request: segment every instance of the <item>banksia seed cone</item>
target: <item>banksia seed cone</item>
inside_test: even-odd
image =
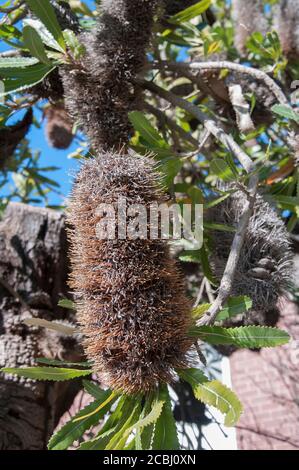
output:
[[[264,34],[267,32],[267,22],[264,11],[264,4],[263,0],[232,0],[232,15],[235,26],[235,38],[234,40],[236,49],[242,54],[246,51],[246,41],[251,34],[258,31]]]
[[[46,134],[49,145],[55,148],[60,149],[67,149],[71,144],[74,137],[72,131],[73,123],[67,112],[62,104],[58,104],[50,106],[44,110],[44,115],[47,119],[46,130]]]
[[[159,183],[158,177],[150,160],[136,155],[121,155],[110,152],[101,154],[95,159],[91,159],[84,163],[75,181],[68,212],[68,221],[73,228],[70,231],[72,269],[71,284],[77,297],[78,311],[78,319],[85,337],[85,348],[87,356],[94,364],[95,371],[101,373],[105,383],[113,389],[128,393],[145,392],[156,387],[159,382],[170,382],[173,377],[173,368],[187,366],[187,352],[193,342],[186,334],[191,321],[189,301],[185,298],[183,281],[174,261],[170,256],[166,242],[159,239],[123,239],[109,240],[97,239],[96,228],[101,219],[98,209],[101,203],[112,204],[118,217],[117,204],[120,197],[125,197],[129,206],[133,204],[144,204],[148,211],[151,203],[165,201],[165,197]]]
[[[232,295],[247,295],[253,300],[253,309],[257,312],[265,312],[275,308],[279,295],[283,293],[291,280],[292,274],[292,263],[290,245],[287,231],[283,222],[276,213],[262,197],[258,194],[253,213],[246,232],[245,239],[234,280]],[[246,205],[246,197],[243,192],[237,191],[220,205],[211,210],[209,216],[213,221],[236,227]],[[233,233],[214,231],[213,236],[213,263],[217,277],[221,278],[230,250],[233,237]]]
[[[5,128],[0,129],[0,169],[5,168],[5,165],[10,156],[12,156],[18,145],[25,137],[29,130],[32,123],[33,117],[33,113],[32,108],[29,108],[22,120],[13,125],[4,127]]]
[[[101,5],[101,13],[94,31],[90,34],[82,34],[80,38],[86,48],[86,53],[82,61],[82,70],[69,70],[66,66],[61,72],[65,90],[66,105],[69,112],[79,123],[89,138],[94,149],[98,151],[121,148],[128,141],[131,129],[128,117],[128,112],[136,107],[137,91],[132,83],[132,79],[140,72],[144,65],[146,48],[149,44],[154,15],[158,1],[150,0],[102,0]]]
[[[274,27],[278,34],[281,43],[282,49],[285,54],[291,58],[299,58],[299,17],[298,0],[282,0],[275,6],[274,15]]]

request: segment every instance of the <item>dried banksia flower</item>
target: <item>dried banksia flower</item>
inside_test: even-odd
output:
[[[288,56],[292,58],[298,58],[299,54],[299,15],[298,0],[282,0],[275,6],[274,13],[274,27],[277,32],[280,39],[281,44],[283,52]]]
[[[128,116],[128,112],[136,107],[138,93],[131,81],[142,70],[145,60],[145,53],[150,41],[154,13],[158,2],[154,0],[103,0],[101,3],[100,14],[97,24],[92,33],[80,35],[80,39],[86,47],[86,54],[82,60],[81,69],[72,70],[67,67],[62,69],[61,74],[64,83],[66,104],[68,111],[79,123],[89,138],[94,149],[99,151],[114,148],[118,149],[128,142],[131,130]]]
[[[50,145],[55,148],[60,149],[67,149],[71,144],[74,136],[72,132],[73,127],[73,123],[66,110],[65,109],[63,104],[57,104],[47,107],[44,111],[44,115],[47,120],[46,129],[46,133],[47,139]]]
[[[193,341],[186,335],[191,322],[189,302],[185,296],[183,282],[174,260],[170,257],[167,243],[160,239],[102,239],[96,235],[97,225],[102,220],[99,208],[101,203],[112,204],[116,212],[116,218],[121,214],[118,208],[119,197],[125,197],[128,205],[142,204],[149,210],[150,204],[165,201],[165,196],[160,186],[159,179],[150,160],[136,155],[123,155],[107,152],[85,162],[76,178],[68,211],[68,221],[72,227],[70,231],[72,271],[70,284],[75,293],[78,309],[78,319],[85,338],[85,350],[88,357],[94,364],[94,370],[99,373],[109,387],[128,393],[145,392],[156,387],[159,382],[172,382],[174,368],[188,366],[187,352]],[[130,223],[128,215],[125,222]]]
[[[12,156],[18,145],[25,137],[29,130],[32,123],[33,117],[33,113],[32,108],[29,108],[22,120],[13,125],[4,127],[5,128],[0,129],[0,169],[5,168],[6,160],[11,156]]]
[[[253,33],[257,31],[266,34],[268,28],[267,25],[267,20],[264,11],[264,0],[232,0],[232,15],[235,26],[235,37],[234,41],[236,49],[242,54],[245,52],[247,39]]]
[[[253,310],[257,312],[265,312],[275,308],[279,296],[283,294],[291,280],[292,274],[292,263],[290,243],[287,231],[283,222],[262,196],[258,195],[254,207],[254,212],[250,220],[245,236],[245,240],[239,260],[233,286],[233,295],[247,295],[253,300]],[[236,227],[246,205],[246,197],[243,192],[238,191],[233,194],[220,205],[211,210],[209,217],[214,221]],[[233,237],[233,233],[214,231],[213,236],[213,253],[212,258],[216,276],[220,279],[225,267]]]

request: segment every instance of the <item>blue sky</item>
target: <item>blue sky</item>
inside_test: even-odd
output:
[[[54,193],[49,194],[49,204],[54,205],[62,205],[64,199],[69,193],[72,181],[71,173],[74,173],[74,170],[78,168],[78,160],[68,159],[67,156],[79,147],[78,142],[73,142],[72,146],[65,151],[55,149],[49,146],[44,135],[44,125],[39,129],[32,125],[30,132],[27,134],[32,150],[40,149],[41,153],[39,164],[40,167],[55,166],[60,168],[58,171],[48,172],[44,175],[57,181],[60,185],[61,196]],[[42,114],[37,110],[35,110],[35,117],[41,124],[42,120]],[[0,42],[0,52],[11,48],[4,43]],[[85,3],[92,9],[94,9],[94,0],[85,0]],[[22,117],[23,113],[19,112],[10,123],[16,121]],[[4,188],[4,191],[0,191],[0,196],[6,194],[7,194],[9,188]]]

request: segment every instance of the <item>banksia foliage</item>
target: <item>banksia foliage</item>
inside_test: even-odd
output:
[[[279,36],[283,52],[288,56],[292,58],[298,58],[299,54],[299,17],[298,0],[282,0],[275,6],[274,15],[274,26]]]
[[[146,158],[109,152],[100,154],[96,159],[91,159],[84,163],[76,179],[69,207],[68,220],[73,229],[70,230],[72,271],[71,286],[77,294],[78,318],[85,336],[85,347],[87,355],[94,364],[95,371],[99,372],[105,383],[113,389],[129,393],[144,392],[155,388],[159,382],[170,382],[173,377],[173,368],[187,366],[187,352],[193,342],[186,334],[191,321],[189,301],[185,298],[183,281],[174,261],[170,256],[166,242],[159,239],[124,239],[106,240],[97,238],[96,231],[101,219],[99,208],[101,203],[113,205],[116,213],[116,221],[119,214],[117,206],[120,197],[125,197],[128,205],[143,204],[149,212],[150,204],[155,202],[162,203],[165,198],[152,162]],[[125,222],[131,223],[128,215]]]
[[[47,139],[50,145],[55,148],[60,149],[67,149],[71,145],[73,138],[72,127],[73,129],[73,123],[63,105],[61,104],[57,104],[48,107],[44,111],[44,115],[47,119],[46,132]]]
[[[247,38],[253,33],[258,31],[266,35],[267,29],[267,21],[264,12],[264,4],[263,0],[232,0],[232,15],[235,25],[235,46],[242,55],[245,51]]]
[[[99,150],[120,149],[128,140],[131,131],[131,127],[128,117],[128,112],[136,107],[136,102],[138,94],[131,80],[141,71],[145,62],[145,53],[149,43],[153,21],[153,17],[156,10],[157,2],[153,0],[102,0],[100,16],[94,31],[90,34],[81,35],[81,40],[85,45],[87,50],[81,65],[81,70],[70,70],[66,67],[61,71],[65,90],[66,105],[70,113],[79,123],[89,138],[94,149]]]
[[[290,243],[287,231],[282,221],[266,201],[258,194],[253,213],[246,232],[245,239],[234,280],[232,295],[247,295],[253,300],[253,309],[257,312],[265,312],[275,308],[279,295],[283,294],[291,279],[292,267]],[[243,192],[237,191],[222,204],[211,210],[209,217],[214,221],[236,227],[246,204],[246,197]],[[217,232],[213,233],[213,261],[216,275],[221,279],[230,250],[233,234],[229,232]]]

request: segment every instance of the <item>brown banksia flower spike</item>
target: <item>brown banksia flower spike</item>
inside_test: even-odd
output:
[[[32,108],[29,108],[22,119],[13,125],[4,127],[5,128],[0,129],[0,148],[1,152],[0,163],[0,169],[4,168],[7,161],[13,154],[20,142],[24,139],[26,135],[29,131],[33,120],[33,113]]]
[[[248,226],[242,251],[239,260],[233,286],[233,295],[247,295],[253,300],[253,310],[258,313],[275,309],[278,297],[284,293],[291,281],[292,275],[292,259],[290,243],[287,231],[283,222],[272,207],[264,200],[262,196],[258,194],[253,213]],[[211,210],[208,217],[216,222],[236,227],[246,204],[246,197],[243,192],[237,191],[222,203]],[[213,236],[213,250],[212,259],[216,276],[221,279],[230,250],[233,234],[229,232],[214,231]]]
[[[153,0],[102,0],[100,7],[100,13],[97,24],[92,33],[85,33],[80,36],[80,41],[86,46],[86,52],[81,64],[81,69],[76,70],[64,67],[61,71],[65,92],[66,106],[73,118],[79,123],[95,150],[102,150],[119,149],[128,142],[132,129],[128,117],[128,112],[135,108],[140,92],[131,82],[144,67],[146,50],[150,42],[153,19],[158,2]]]
[[[188,367],[188,353],[193,341],[188,335],[188,329],[191,324],[191,306],[185,295],[185,288],[183,280],[174,260],[170,256],[167,243],[160,239],[125,239],[105,240],[97,238],[97,227],[101,220],[99,209],[101,203],[112,204],[118,217],[118,197],[125,197],[129,205],[142,204],[149,209],[151,203],[165,201],[165,196],[159,182],[159,178],[150,159],[134,155],[126,155],[109,152],[100,154],[84,163],[76,178],[68,210],[68,219],[70,230],[72,272],[70,284],[76,295],[78,310],[78,319],[85,337],[85,348],[88,358],[93,362],[95,371],[100,373],[106,384],[113,389],[128,393],[145,392],[155,388],[160,382],[172,382],[175,368]]]
[[[73,126],[73,122],[65,109],[63,104],[56,103],[58,104],[48,106],[44,111],[44,116],[47,121],[45,130],[47,139],[50,146],[59,149],[67,149],[71,145],[74,136],[72,132]]]

